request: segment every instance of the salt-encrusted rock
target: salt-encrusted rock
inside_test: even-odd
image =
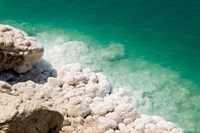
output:
[[[78,88],[84,87],[84,91],[86,96],[88,96],[92,98],[97,97],[95,96],[103,97],[110,93],[111,91],[111,86],[110,82],[107,78],[107,77],[99,73],[94,73],[87,69],[85,69],[79,64],[69,64],[62,68],[58,71],[58,78],[62,79],[64,83],[64,87],[66,86],[65,84],[67,84],[71,86],[74,86]]]
[[[0,92],[4,92],[7,93],[11,91],[11,85],[3,81],[0,81]]]
[[[34,101],[27,101],[23,100],[18,97],[12,96],[8,94],[4,93],[0,94],[0,122],[0,132],[13,133],[41,133],[54,132],[59,131],[62,125],[63,120],[63,116],[59,113],[56,111],[54,111],[49,108],[39,104],[38,102]]]
[[[119,130],[123,133],[130,133],[130,131],[124,123],[119,123],[118,126]]]
[[[113,112],[106,114],[106,117],[116,121],[117,123],[121,123],[122,121],[122,119],[118,116],[116,112]]]
[[[63,126],[71,126],[71,124],[73,117],[64,117]]]
[[[149,123],[145,125],[144,133],[145,132],[153,132],[151,133],[156,132],[156,125],[152,123]]]
[[[63,81],[57,78],[49,77],[48,80],[48,86],[53,87],[62,87],[63,83]]]
[[[75,128],[71,126],[66,126],[62,127],[61,131],[65,133],[67,133],[75,131]]]
[[[103,75],[99,73],[97,73],[98,82],[98,86],[99,88],[96,95],[99,96],[103,97],[107,95],[105,94],[109,94],[111,91],[111,85],[109,81],[106,76]]]
[[[95,98],[96,96],[96,92],[98,89],[97,85],[96,85],[92,83],[89,83],[85,85],[85,91],[86,95],[92,98]]]
[[[72,121],[71,126],[76,128],[80,125],[83,125],[84,121],[84,118],[79,116],[79,117],[74,118]]]
[[[105,132],[106,133],[114,133],[116,132],[112,129],[110,129]]]
[[[130,119],[129,122],[130,123],[134,121],[138,118],[138,113],[136,109],[134,109],[132,105],[127,103],[125,104],[118,104],[120,105],[116,106],[115,111],[117,114],[118,115],[119,115],[122,120],[123,118],[123,122],[127,120],[125,119]],[[126,124],[128,124],[127,122]]]
[[[98,126],[98,128],[104,131],[106,131],[110,129],[115,129],[117,126],[117,122],[113,120],[106,117],[105,117],[99,116],[101,117],[97,117],[99,118],[95,120],[95,121]]]
[[[109,102],[103,101],[104,100],[100,97],[95,97],[97,98],[94,98],[92,103],[90,105],[91,110],[93,115],[99,115],[103,116],[107,114],[108,112],[112,112],[114,110],[114,106],[112,102],[108,101]]]
[[[183,133],[183,130],[179,128],[177,128],[177,126],[170,122],[165,121],[164,119],[158,116],[150,116],[142,114],[142,115],[133,122],[129,124],[128,123],[128,127],[133,129],[138,132],[158,132],[165,133],[163,132],[169,133],[169,132],[171,133],[172,131],[176,131],[176,133]]]
[[[72,117],[79,117],[77,116],[85,117],[90,114],[91,110],[87,104],[83,103],[83,100],[82,102],[80,97],[73,97],[72,99],[71,97],[67,106],[67,114]]]
[[[95,122],[92,116],[88,115],[90,116],[88,116],[85,118],[85,122],[84,125],[90,127],[95,125]]]
[[[93,115],[100,115],[105,116],[103,115],[107,114],[108,111],[107,110],[105,107],[102,103],[93,102],[90,106],[91,110]]]
[[[85,130],[84,130],[79,131],[78,129],[78,133],[101,133],[105,132],[100,129],[96,127],[85,127]]]
[[[28,70],[32,69],[35,64],[40,60],[43,55],[43,51],[44,51],[43,47],[34,39],[25,35],[23,32],[12,27],[7,25],[0,25],[0,71],[8,69],[12,69],[19,73],[23,73],[28,71]]]

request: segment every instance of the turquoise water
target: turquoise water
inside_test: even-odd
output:
[[[200,1],[196,0],[184,1],[177,0],[177,1],[170,0],[166,1],[162,0],[126,0],[122,1],[116,0],[103,1],[75,0],[45,0],[41,1],[37,0],[32,1],[20,0],[14,1],[0,0],[0,23],[11,25],[24,30],[30,35],[35,36],[44,46],[46,50],[44,58],[50,62],[58,66],[65,63],[78,62],[96,71],[102,72],[108,76],[116,87],[122,87],[129,88],[133,90],[139,90],[144,92],[143,96],[146,100],[146,105],[143,101],[137,105],[141,112],[160,115],[171,121],[175,122],[189,132],[200,132],[200,106],[198,103],[200,100],[200,51]]]

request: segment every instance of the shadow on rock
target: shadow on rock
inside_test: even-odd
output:
[[[12,70],[8,70],[2,71],[0,73],[0,80],[3,81],[4,81],[12,85],[17,83],[20,82],[25,82],[30,80],[36,83],[41,84],[45,84],[47,81],[48,77],[55,77],[57,76],[57,72],[56,69],[52,68],[52,67],[47,61],[43,60],[41,60],[34,68],[25,73],[20,74]]]

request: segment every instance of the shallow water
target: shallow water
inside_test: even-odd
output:
[[[9,24],[24,30],[30,35],[35,36],[45,47],[45,53],[44,58],[56,66],[60,66],[66,63],[78,62],[93,70],[102,72],[108,76],[116,87],[120,87],[129,88],[133,90],[138,90],[143,92],[141,96],[144,100],[137,104],[138,107],[141,112],[160,115],[167,119],[176,123],[190,132],[200,132],[200,118],[199,114],[200,110],[200,106],[198,103],[200,100],[200,73],[199,69],[200,63],[200,28],[199,24],[200,20],[200,2],[195,0],[187,1],[166,1],[133,0],[117,1],[119,0],[101,1],[90,1],[86,0],[80,1],[74,1],[70,0],[66,1],[62,0],[41,1],[37,0],[31,1],[20,0],[16,1],[12,0],[10,1],[0,0],[0,23]]]

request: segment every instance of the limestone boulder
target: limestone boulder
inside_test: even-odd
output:
[[[63,117],[60,113],[38,103],[39,102],[33,101],[29,101],[23,100],[18,97],[9,95],[10,94],[2,93],[0,95],[0,132],[11,133],[53,133],[59,132],[59,131],[62,126],[63,121]]]
[[[41,44],[31,37],[29,37],[24,33],[23,32],[12,27],[7,25],[0,25],[0,71],[8,69],[12,69],[19,73],[24,73],[33,68],[34,65],[39,62],[41,58],[43,55],[44,50]]]

